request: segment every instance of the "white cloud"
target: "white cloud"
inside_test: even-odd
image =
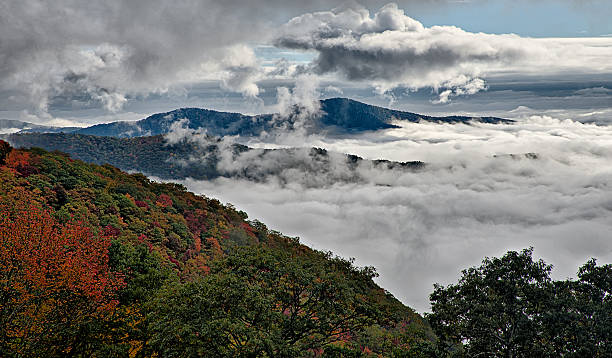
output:
[[[583,39],[539,39],[525,38],[512,34],[500,35],[468,32],[454,26],[437,26],[427,27],[408,16],[396,4],[390,3],[371,15],[367,9],[357,6],[339,8],[331,11],[308,13],[294,18],[285,24],[276,40],[278,46],[299,50],[315,50],[319,55],[310,65],[315,73],[338,73],[352,81],[366,81],[374,85],[380,94],[397,87],[418,88],[429,87],[442,91],[438,101],[443,104],[453,96],[473,94],[486,88],[482,78],[511,72],[560,74],[568,72],[579,73],[611,72],[612,65],[608,59],[612,56],[612,40],[599,38]]]
[[[184,85],[214,77],[226,90],[238,92],[250,98],[260,93],[256,83],[259,75],[259,65],[247,43],[255,41],[265,41],[268,23],[254,16],[250,9],[260,5],[235,6],[230,3],[213,0],[198,1],[188,0],[168,6],[164,1],[106,1],[100,4],[65,0],[47,2],[10,0],[0,5],[0,90],[17,92],[13,96],[23,108],[47,120],[49,109],[54,103],[64,101],[70,106],[98,106],[117,112],[131,97],[166,93]]]
[[[608,263],[612,258],[611,233],[612,195],[612,128],[541,116],[524,117],[516,125],[449,125],[429,123],[404,124],[399,128],[342,139],[307,137],[297,144],[305,146],[313,145],[341,152],[349,152],[373,159],[383,158],[401,161],[422,160],[430,164],[420,171],[386,171],[365,167],[357,169],[364,181],[354,183],[338,180],[337,176],[318,176],[320,182],[303,180],[308,173],[293,172],[295,179],[273,180],[257,183],[233,179],[197,182],[190,179],[184,182],[190,190],[212,196],[233,204],[276,229],[288,234],[300,236],[304,242],[320,249],[330,249],[344,256],[355,256],[359,264],[376,266],[381,274],[380,283],[406,303],[422,311],[428,309],[428,296],[434,282],[449,283],[457,278],[461,269],[477,264],[484,256],[501,255],[507,250],[535,246],[536,253],[555,265],[555,277],[562,278],[574,275],[577,267],[593,255]],[[328,165],[336,171],[344,167],[341,161]],[[522,155],[529,152],[537,153],[537,160]],[[253,163],[258,158],[250,158],[245,163]]]

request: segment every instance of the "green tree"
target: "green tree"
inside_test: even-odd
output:
[[[597,266],[596,262],[593,258],[579,269],[578,276],[580,280],[581,288],[578,303],[582,305],[583,318],[586,318],[592,325],[592,343],[595,349],[592,353],[594,357],[612,356],[612,264]]]
[[[266,356],[270,357],[289,356],[302,356],[310,352],[317,352],[334,343],[348,338],[352,332],[357,332],[374,323],[380,315],[378,304],[379,298],[373,296],[375,285],[372,280],[375,274],[372,268],[359,269],[352,266],[351,262],[318,252],[300,254],[260,247],[250,248],[238,248],[231,254],[215,263],[210,274],[203,279],[183,285],[170,286],[153,301],[150,314],[151,349],[162,356],[225,356],[230,357]]]
[[[612,357],[612,265],[597,266],[596,260],[592,259],[578,269],[578,281],[571,280],[555,282],[555,299],[553,308],[549,311],[548,328],[550,339],[554,342],[556,350],[563,353],[567,357]]]
[[[445,287],[436,284],[430,298],[432,306],[432,312],[428,318],[434,330],[442,340],[458,345],[463,343],[464,353],[470,357],[480,356],[487,357],[539,357],[552,354],[551,347],[545,338],[546,332],[543,322],[554,293],[553,285],[549,276],[552,267],[541,261],[532,260],[532,248],[518,252],[511,251],[500,258],[485,258],[480,267],[473,267],[463,271],[459,283]]]

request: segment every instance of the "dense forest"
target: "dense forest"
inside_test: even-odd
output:
[[[481,266],[464,270],[458,283],[446,286],[434,285],[430,313],[420,316],[373,282],[377,272],[371,267],[357,267],[349,260],[308,248],[295,239],[269,229],[261,222],[248,220],[247,214],[219,201],[187,192],[181,185],[153,183],[142,174],[127,174],[112,166],[85,163],[60,152],[50,152],[40,149],[15,149],[0,140],[0,357],[60,356],[93,357],[537,357],[612,357],[612,265],[599,265],[592,259],[579,268],[577,280],[553,281],[550,276],[552,266],[532,258],[532,248],[484,260]]]

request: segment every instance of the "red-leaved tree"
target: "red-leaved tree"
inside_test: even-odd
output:
[[[109,239],[97,237],[89,229],[77,221],[60,226],[48,212],[33,204],[9,202],[0,196],[0,356],[10,352],[19,355],[60,355],[72,353],[79,349],[79,340],[91,331],[90,327],[109,315],[116,305],[115,292],[124,284],[122,277],[109,270],[108,259]]]

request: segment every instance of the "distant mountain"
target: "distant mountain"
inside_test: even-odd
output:
[[[264,132],[269,132],[278,127],[290,129],[298,123],[299,114],[280,119],[277,114],[266,114],[253,116],[195,108],[182,108],[170,112],[155,114],[139,121],[133,122],[116,122],[96,125],[86,128],[76,130],[75,133],[90,135],[119,137],[124,138],[165,134],[171,130],[172,125],[181,120],[187,119],[185,125],[191,129],[203,129],[208,134],[214,136],[238,135],[245,136],[256,136]],[[425,121],[448,123],[463,123],[471,121],[490,123],[510,123],[514,121],[495,117],[479,117],[457,116],[435,117],[387,109],[344,98],[334,98],[321,101],[321,116],[310,118],[304,123],[299,124],[305,126],[308,131],[338,134],[377,130],[398,127],[391,122],[398,120],[414,122]],[[295,115],[300,113],[297,107]]]
[[[228,145],[216,138],[210,137],[207,143],[186,141],[170,144],[161,135],[144,137],[124,138],[58,133],[30,133],[4,136],[14,147],[23,148],[39,147],[51,151],[61,151],[70,154],[73,158],[96,164],[110,164],[123,170],[139,172],[164,179],[184,179],[188,177],[201,180],[222,177],[242,178],[254,181],[265,181],[272,177],[282,183],[292,182],[308,186],[330,185],[340,182],[366,182],[370,173],[384,171],[411,171],[421,169],[425,164],[419,161],[407,162],[394,162],[383,160],[366,160],[356,156],[331,152],[316,148],[264,149],[255,149],[239,144]]]
[[[208,134],[219,136],[242,134],[240,135],[256,135],[267,129],[271,129],[272,115],[249,116],[236,113],[219,112],[213,110],[194,108],[182,108],[170,112],[154,114],[142,120],[133,122],[115,122],[104,124],[100,124],[78,130],[74,133],[89,135],[106,136],[125,138],[144,136],[152,136],[169,133],[172,125],[183,119],[188,119],[187,126],[192,129],[206,129]]]
[[[0,133],[12,133],[16,132],[31,133],[35,132],[40,133],[57,133],[62,132],[66,133],[75,131],[81,128],[77,127],[63,127],[45,126],[17,120],[0,119]]]
[[[496,124],[503,123],[509,124],[515,122],[512,120],[494,117],[445,116],[443,117],[437,117],[424,115],[408,112],[399,111],[371,105],[345,98],[332,98],[321,101],[321,110],[326,113],[319,119],[324,126],[336,126],[346,130],[355,131],[374,130],[392,128],[397,128],[390,122],[397,120],[412,122],[425,121],[443,123],[463,123],[471,121]]]

